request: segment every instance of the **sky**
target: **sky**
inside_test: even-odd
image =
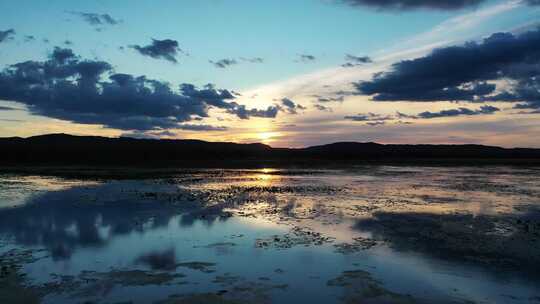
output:
[[[0,137],[25,137],[49,133],[119,137],[195,139],[246,143],[261,142],[276,147],[302,147],[345,141],[416,144],[479,144],[509,147],[540,147],[540,0],[250,0],[114,1],[20,0],[0,2]]]

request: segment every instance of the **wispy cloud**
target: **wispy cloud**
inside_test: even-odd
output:
[[[115,25],[120,24],[121,20],[113,18],[112,16],[106,13],[102,14],[87,12],[80,12],[72,11],[71,14],[78,16],[83,20],[89,24],[93,26]]]
[[[307,63],[312,62],[316,60],[316,57],[314,55],[306,54],[298,54],[298,59],[297,57],[296,62],[300,62]]]
[[[505,2],[467,13],[451,18],[445,21],[428,31],[406,40],[399,42],[400,48],[409,48],[420,45],[427,45],[437,43],[443,43],[448,44],[453,42],[466,40],[479,33],[475,32],[477,31],[471,30],[492,18],[515,9],[523,5],[522,1],[518,0],[510,0],[512,1]]]
[[[398,124],[410,124],[410,121],[403,121],[406,120],[415,120],[430,119],[463,116],[489,115],[500,111],[500,109],[496,107],[488,105],[484,105],[477,109],[471,109],[463,107],[452,109],[448,109],[434,112],[430,111],[426,111],[416,114],[406,114],[398,111],[394,114],[389,115],[373,113],[371,112],[345,116],[344,119],[359,122],[363,122],[367,125],[372,126],[383,125],[387,122],[392,122]]]
[[[426,9],[447,11],[450,10],[457,10],[471,7],[475,7],[482,3],[485,0],[417,0],[413,1],[409,0],[341,0],[339,1],[354,7],[359,6],[369,7],[380,10],[386,10],[405,11],[417,9]]]
[[[369,57],[374,62],[359,69],[353,69],[341,67],[330,68],[292,77],[286,80],[266,84],[247,90],[246,94],[250,95],[256,93],[261,97],[271,99],[281,96],[289,96],[293,98],[316,95],[327,96],[338,89],[346,91],[351,89],[350,83],[369,79],[376,73],[389,68],[393,62],[408,58],[413,58],[425,55],[434,49],[452,44],[482,37],[485,33],[475,30],[481,24],[495,17],[509,12],[524,5],[521,1],[516,0],[489,6],[448,19],[428,31],[396,43],[394,47],[389,47],[374,53]]]
[[[225,68],[238,64],[238,61],[234,59],[230,59],[226,58],[224,59],[222,59],[215,61],[210,60],[209,62],[215,66],[215,67],[224,69]]]
[[[226,58],[218,60],[209,60],[209,63],[213,64],[216,68],[220,68],[222,69],[237,65],[243,62],[248,63],[259,64],[264,62],[264,59],[259,57],[253,57],[249,58],[243,57],[239,57],[238,59],[232,58]]]

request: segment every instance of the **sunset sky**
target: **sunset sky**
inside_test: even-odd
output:
[[[471,143],[516,147],[540,147],[540,0],[283,0],[85,1],[19,1],[0,1],[0,137],[29,136],[48,133],[159,138],[192,138],[214,141],[261,142],[278,147],[300,147],[342,141],[373,141],[383,143]]]

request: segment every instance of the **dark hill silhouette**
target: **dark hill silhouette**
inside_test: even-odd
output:
[[[38,164],[73,165],[120,165],[181,164],[220,163],[249,161],[306,162],[318,161],[325,162],[356,161],[421,161],[454,160],[459,161],[484,160],[505,161],[516,160],[540,163],[540,149],[532,149],[520,148],[508,149],[490,146],[473,145],[385,145],[374,143],[343,142],[297,149],[275,148],[262,144],[241,144],[225,142],[208,142],[197,140],[167,140],[99,137],[95,136],[76,136],[64,134],[51,134],[25,138],[13,137],[0,139],[0,163],[7,165],[19,164],[30,165]]]

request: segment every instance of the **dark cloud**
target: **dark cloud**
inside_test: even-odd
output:
[[[367,122],[366,125],[370,126],[374,126],[385,125],[386,123],[386,121],[370,121],[372,122]]]
[[[371,63],[372,61],[372,59],[370,57],[366,56],[356,56],[348,54],[347,53],[345,57],[346,61],[347,61],[359,63]]]
[[[50,56],[51,61],[52,60],[51,64],[55,63],[61,65],[66,64],[68,60],[74,61],[78,59],[71,49],[60,48],[56,47]]]
[[[223,126],[218,126],[199,124],[182,124],[177,126],[176,125],[176,129],[186,130],[195,131],[223,131],[227,130],[227,127]]]
[[[486,114],[492,114],[496,112],[500,111],[500,109],[496,107],[486,105],[481,107],[481,108],[477,110],[473,110],[466,108],[461,107],[457,109],[444,110],[437,112],[432,112],[426,111],[418,114],[416,117],[426,119],[446,117],[450,117],[461,116],[466,115],[466,116]]]
[[[282,105],[286,106],[285,107],[294,109],[296,107],[295,103],[291,100],[287,98],[283,98],[281,101]]]
[[[389,120],[393,120],[395,119],[393,116],[389,115],[385,115],[377,114],[369,112],[370,113],[360,113],[356,115],[349,116],[345,116],[344,118],[350,120],[364,122],[377,122]]]
[[[279,110],[279,108],[275,106],[270,106],[266,109],[248,109],[245,105],[241,105],[233,101],[229,102],[228,100],[232,100],[236,98],[232,91],[226,90],[216,90],[213,85],[208,85],[203,89],[197,89],[194,85],[188,84],[181,84],[181,90],[183,94],[217,108],[225,109],[227,113],[233,114],[237,116],[241,119],[248,119],[252,117],[272,118],[276,117]]]
[[[261,109],[247,109],[245,105],[240,105],[233,103],[235,106],[227,110],[228,113],[237,115],[241,119],[249,119],[250,117],[271,118],[275,118],[279,112],[279,108],[276,106],[269,106],[265,109],[259,110]]]
[[[345,68],[349,68],[358,66],[359,65],[349,62],[342,64],[341,66]]]
[[[317,104],[316,104],[312,106],[314,107],[314,108],[320,111],[327,112],[333,112],[333,109],[332,108]]]
[[[234,59],[220,59],[222,60],[214,61],[210,60],[209,62],[213,64],[215,67],[220,68],[226,68],[230,66],[238,64],[238,62]]]
[[[9,29],[4,31],[0,30],[0,43],[13,39],[13,37],[15,34],[15,30],[13,29]]]
[[[364,6],[382,10],[395,10],[399,11],[404,10],[423,9],[446,10],[456,10],[476,6],[485,0],[338,0],[341,2],[353,6]],[[539,0],[532,0],[537,1]]]
[[[177,63],[176,56],[182,51],[179,47],[179,43],[175,40],[167,39],[162,40],[152,39],[152,43],[146,46],[134,45],[130,46],[142,55],[150,57],[156,59],[164,59],[173,63]]]
[[[525,0],[525,4],[526,3],[529,5],[533,6],[540,5],[540,0]]]
[[[355,55],[346,54],[345,56],[345,60],[348,61],[344,64],[342,64],[342,67],[354,67],[373,62],[371,58],[367,56],[353,56]]]
[[[301,105],[296,103],[290,99],[286,98],[282,98],[284,99],[281,99],[281,105],[283,106],[281,109],[286,112],[290,114],[298,114],[298,110],[303,110],[307,109],[305,107]]]
[[[312,62],[316,60],[316,57],[312,55],[306,54],[298,54],[299,58],[297,60],[298,62],[302,62],[306,63],[308,62]]]
[[[395,116],[397,120],[398,119],[418,119],[418,116],[414,115],[411,115],[399,112],[400,111],[397,111]]]
[[[70,40],[65,40],[64,43],[65,45],[69,46],[73,45],[73,42]]]
[[[380,101],[457,101],[484,102],[488,101],[523,102],[519,107],[540,108],[540,28],[517,35],[509,33],[496,33],[485,39],[481,43],[471,42],[461,46],[446,47],[435,50],[429,55],[415,59],[402,61],[394,64],[391,70],[387,72],[376,74],[371,81],[358,82],[354,84],[360,94],[373,95],[373,100]],[[496,80],[511,80],[507,87],[497,90],[496,84],[489,83]]]
[[[71,13],[80,17],[86,22],[91,25],[94,26],[112,25],[116,25],[120,23],[121,21],[117,19],[114,18],[108,14],[102,14],[83,12],[71,12]]]
[[[316,98],[316,102],[322,103],[337,102],[342,102],[344,101],[344,97],[343,95],[339,96],[335,96],[331,97],[325,96],[314,95],[312,96]]]
[[[212,84],[199,88],[191,84],[182,84],[176,91],[166,83],[140,76],[115,73],[108,62],[93,60],[84,60],[74,54],[72,50],[56,47],[46,61],[27,61],[11,65],[0,72],[0,99],[15,101],[26,105],[31,113],[83,124],[100,124],[110,128],[143,131],[173,129],[198,130],[222,130],[223,127],[183,124],[190,121],[208,117],[208,109],[213,108],[222,109],[243,119],[247,119],[251,116],[262,117],[275,117],[278,111],[277,107],[270,107],[266,110],[250,109],[233,101],[236,97],[228,90],[216,89]]]
[[[362,113],[355,115],[343,117],[346,119],[361,122],[366,122],[367,125],[383,125],[381,122],[394,121],[398,124],[410,124],[410,122],[402,121],[402,119],[429,119],[447,117],[465,116],[484,115],[494,114],[496,112],[500,111],[500,109],[496,107],[488,105],[483,105],[479,109],[473,110],[462,107],[455,109],[444,110],[437,112],[433,112],[427,111],[414,115],[405,114],[398,111],[395,115],[384,115],[373,113]]]
[[[366,7],[378,10],[393,11],[406,11],[420,9],[436,10],[447,11],[458,10],[466,8],[473,8],[482,3],[487,2],[487,0],[336,0],[337,2],[346,4],[355,7]],[[523,3],[532,6],[540,5],[540,0],[523,0]]]
[[[263,63],[265,59],[258,57],[249,58],[243,57],[241,57],[237,59],[239,60],[232,58],[226,58],[215,61],[209,60],[209,62],[218,68],[226,68],[231,66],[236,65],[242,62],[251,63]]]
[[[35,41],[36,40],[35,36],[31,35],[27,35],[24,37],[24,41],[27,42]]]

